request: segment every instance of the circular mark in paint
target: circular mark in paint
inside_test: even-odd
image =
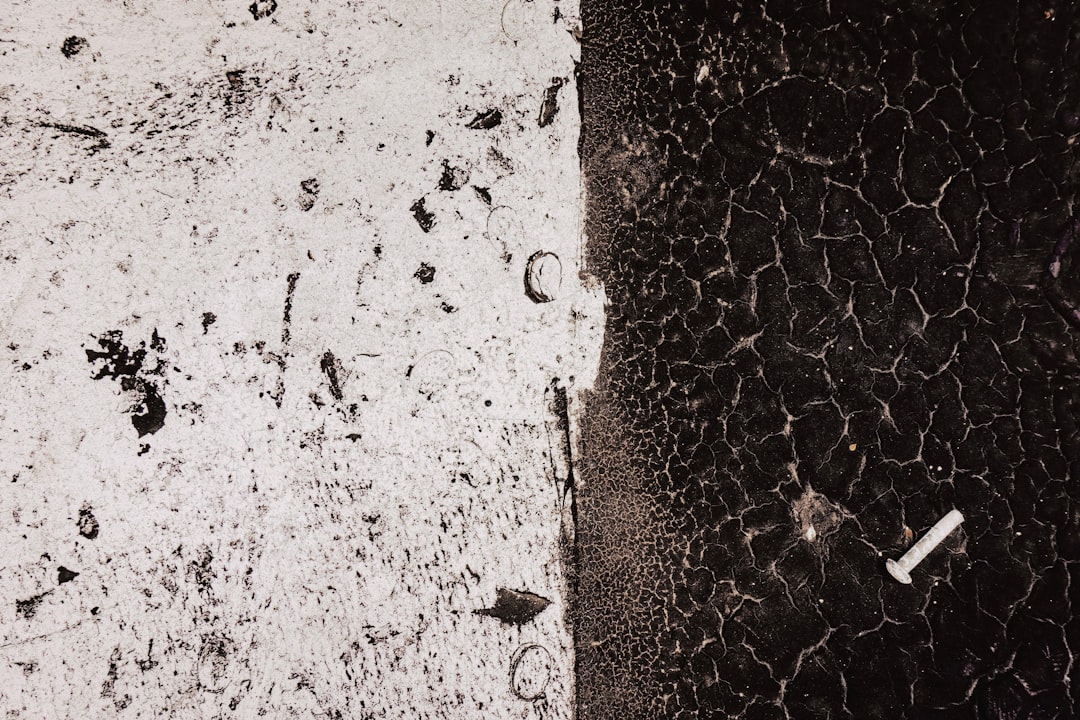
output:
[[[493,453],[484,451],[474,440],[466,439],[450,454],[453,458],[450,464],[452,474],[451,483],[462,482],[471,487],[488,486],[496,482],[500,476],[497,464],[492,461]]]
[[[533,14],[531,11],[533,3],[529,0],[507,0],[501,12],[500,21],[502,32],[508,39],[515,43],[526,38],[528,34],[528,26]]]
[[[213,633],[203,638],[201,647],[199,651],[198,670],[198,679],[200,684],[211,693],[221,693],[226,689],[230,655],[236,654],[236,645],[231,639],[218,633]]]
[[[515,652],[511,662],[510,682],[512,692],[520,699],[529,701],[539,699],[544,696],[544,692],[550,676],[553,662],[550,652],[538,644],[533,643],[522,646]]]
[[[510,252],[510,244],[519,242],[524,233],[522,224],[518,218],[517,213],[511,207],[503,205],[493,208],[489,213],[486,226],[486,237],[493,246],[504,254]]]
[[[422,356],[409,368],[407,375],[416,391],[430,400],[441,392],[452,380],[456,373],[456,360],[453,354],[446,350],[438,349],[427,352]]]
[[[525,287],[526,293],[535,303],[544,303],[553,301],[556,297],[561,286],[562,276],[561,263],[557,255],[544,251],[538,251],[529,258],[526,266],[525,277]]]

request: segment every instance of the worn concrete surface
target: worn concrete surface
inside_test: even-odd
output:
[[[565,718],[571,715],[573,652],[564,616],[564,565],[568,509],[564,402],[593,377],[602,326],[602,289],[582,284],[575,61],[577,6],[568,0],[340,2],[10,2],[0,11],[0,544],[0,710],[9,718],[169,717],[428,718]],[[563,277],[554,302],[536,303],[523,290],[524,263],[539,249],[559,255]],[[473,612],[494,606],[498,588],[531,592],[551,602],[509,619]]]

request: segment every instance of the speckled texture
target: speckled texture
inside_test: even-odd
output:
[[[1080,19],[1073,5],[1059,2],[658,2],[583,0],[583,162],[587,179],[590,256],[611,298],[600,377],[583,417],[578,499],[579,577],[574,609],[580,718],[666,718],[1072,718],[1080,711],[1075,667],[1080,629],[1074,606],[1080,557],[1078,294],[1077,134],[1080,130]],[[965,514],[965,523],[918,567],[911,587],[892,581],[882,567],[954,506]]]
[[[602,328],[602,290],[579,283],[581,232],[574,66],[576,6],[566,0],[350,2],[9,2],[0,21],[0,446],[0,545],[0,709],[8,718],[173,717],[422,718],[569,718],[573,652],[565,616],[564,561],[571,541],[566,446],[569,418],[552,398],[589,384]],[[559,255],[564,272],[556,300],[538,305],[524,291],[525,262],[540,249]],[[475,611],[494,607],[499,588],[535,594],[551,604],[517,624]],[[515,655],[529,659],[511,675]]]

